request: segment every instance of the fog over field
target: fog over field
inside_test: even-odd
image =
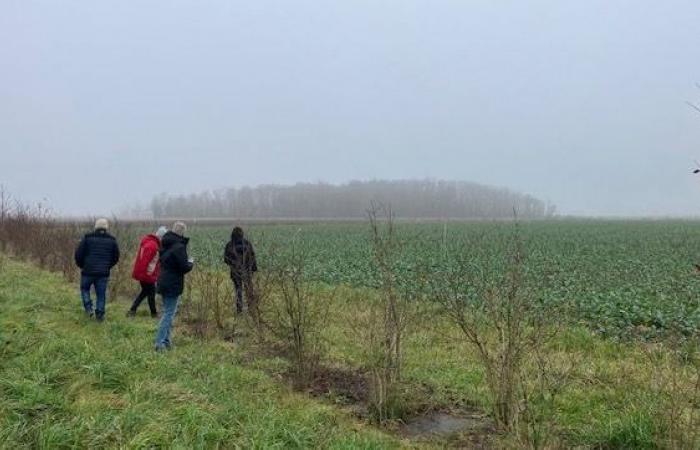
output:
[[[16,196],[28,201],[45,200],[60,213],[70,215],[109,213],[138,202],[147,205],[158,193],[185,194],[248,185],[383,179],[434,179],[459,180],[507,188],[556,205],[560,214],[700,216],[700,177],[690,174],[700,156],[700,114],[685,103],[700,103],[698,43],[700,36],[700,2],[692,0],[648,1],[361,1],[231,1],[71,2],[4,0],[0,2],[0,181]]]

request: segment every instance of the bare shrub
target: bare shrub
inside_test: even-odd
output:
[[[387,319],[384,299],[380,295],[364,297],[362,309],[354,319],[353,328],[354,333],[360,343],[361,355],[364,369],[368,372],[367,398],[370,408],[370,418],[380,424],[392,419],[400,418],[402,414],[401,377],[402,362],[396,359],[399,355],[392,346],[396,341],[387,340]]]
[[[520,446],[533,449],[554,448],[561,448],[561,443],[555,433],[553,418],[553,414],[557,407],[557,400],[562,391],[569,385],[574,371],[583,364],[583,354],[565,354],[553,352],[546,348],[547,342],[543,345],[534,347],[533,359],[525,361],[525,366],[520,379],[521,398],[520,411],[522,417],[516,438]]]
[[[658,427],[656,431],[657,441],[660,448],[676,449],[682,450],[700,448],[700,353],[697,336],[693,339],[680,338],[678,334],[669,337],[663,342],[650,345],[644,349],[653,369],[651,381],[651,388],[657,401],[657,407]]]
[[[60,222],[53,218],[50,210],[40,204],[34,206],[30,206],[11,200],[11,196],[0,186],[0,250],[14,255],[23,259],[37,263],[42,268],[63,273],[67,279],[72,280],[77,272],[73,260],[73,251],[78,240],[79,228],[77,224]]]
[[[7,234],[6,227],[10,218],[11,210],[11,206],[12,198],[7,190],[4,185],[0,185],[0,251],[6,251],[6,247],[8,242],[8,238]]]
[[[376,299],[369,299],[366,310],[358,322],[364,355],[365,364],[370,374],[369,399],[374,419],[380,423],[399,416],[401,412],[401,378],[403,362],[402,346],[412,307],[410,299],[400,289],[397,279],[395,266],[398,253],[398,243],[395,231],[393,214],[390,208],[373,202],[368,212],[374,256],[373,260],[379,277]]]
[[[80,228],[78,224],[74,223],[70,223],[56,222],[44,231],[49,237],[50,244],[47,249],[50,253],[47,266],[53,271],[59,272],[63,275],[65,279],[72,282],[76,280],[79,272],[74,260],[74,251],[78,243],[78,237],[80,234]]]
[[[118,243],[120,251],[120,259],[117,265],[111,270],[108,288],[109,290],[109,298],[115,300],[120,296],[132,296],[135,281],[131,278],[133,263],[139,242],[139,235],[138,230],[134,224],[120,221],[114,216],[110,221],[110,226],[109,233],[114,236]]]
[[[255,336],[259,343],[264,343],[266,339],[266,330],[271,329],[266,323],[265,312],[268,308],[268,304],[274,296],[276,291],[279,287],[277,281],[279,277],[278,270],[263,270],[255,273],[252,278],[252,282],[246,294],[248,305],[248,313],[245,318],[249,326],[254,332]],[[236,294],[233,291],[232,296]]]
[[[494,417],[503,430],[518,434],[519,419],[523,418],[531,423],[525,423],[525,436],[536,438],[528,444],[540,448],[544,437],[537,433],[544,418],[532,409],[533,402],[551,399],[561,388],[562,378],[558,379],[553,376],[551,365],[547,358],[547,347],[553,340],[559,329],[557,318],[561,316],[551,305],[545,306],[536,294],[526,272],[524,246],[519,225],[516,221],[505,267],[490,269],[485,266],[486,255],[479,258],[468,257],[469,250],[477,252],[476,245],[465,250],[466,257],[458,258],[449,265],[450,269],[432,275],[430,295],[442,304],[448,317],[458,328],[467,343],[474,348],[484,369]]]
[[[182,305],[182,313],[184,321],[196,335],[201,338],[209,337],[214,331],[221,332],[231,327],[233,314],[230,304],[232,293],[231,284],[226,273],[222,271],[212,270],[196,270],[188,277],[186,301]]]
[[[5,218],[4,223],[4,237],[7,243],[7,250],[19,257],[29,259],[40,260],[45,251],[42,246],[37,244],[40,238],[41,232],[45,225],[45,221],[41,211],[37,211],[29,206],[16,202],[11,212],[10,216]],[[43,249],[40,255],[38,252],[39,249]]]
[[[259,305],[262,318],[271,335],[275,340],[274,344],[284,349],[291,359],[293,380],[295,387],[300,388],[306,387],[325,351],[325,347],[321,331],[328,321],[329,307],[335,292],[314,285],[305,279],[305,272],[307,257],[302,244],[295,238],[285,255],[277,260],[270,270],[274,272],[274,284],[277,295],[269,297],[267,302]]]
[[[66,222],[55,219],[50,209],[41,204],[30,206],[14,200],[4,188],[0,185],[0,250],[37,264],[44,269],[62,273],[68,281],[73,281],[77,278],[78,270],[73,259],[74,251],[83,233],[91,229],[91,224],[84,222]],[[132,289],[131,265],[138,241],[138,229],[132,224],[124,223],[112,218],[109,232],[116,237],[119,243],[121,255],[120,262],[111,272],[108,297],[116,300],[117,295],[130,294]]]

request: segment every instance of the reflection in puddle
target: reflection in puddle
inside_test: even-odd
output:
[[[406,435],[413,437],[428,436],[446,436],[461,432],[477,432],[486,428],[490,428],[491,423],[487,417],[480,415],[476,415],[464,417],[442,412],[437,412],[424,416],[414,418],[406,422],[403,428]]]

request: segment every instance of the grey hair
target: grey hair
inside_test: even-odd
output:
[[[185,223],[181,221],[178,221],[173,224],[171,231],[176,234],[184,237],[184,233],[187,231],[187,227]]]
[[[109,227],[109,223],[107,219],[105,218],[100,218],[96,220],[94,228],[96,230],[107,230]]]

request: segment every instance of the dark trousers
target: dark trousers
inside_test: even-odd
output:
[[[157,314],[155,298],[156,294],[156,288],[155,284],[150,283],[140,282],[141,287],[141,291],[135,299],[131,307],[130,311],[135,313],[137,309],[141,303],[147,297],[150,310],[151,315],[154,316]]]
[[[247,275],[235,275],[231,277],[235,288],[236,310],[239,314],[243,311],[244,299],[244,291],[248,308],[250,309],[254,302],[254,295],[252,283],[252,275],[245,274]]]

